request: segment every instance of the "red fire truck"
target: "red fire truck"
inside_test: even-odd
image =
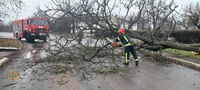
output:
[[[49,28],[48,24],[47,19],[43,18],[29,18],[27,19],[22,19],[14,21],[13,22],[13,31],[14,37],[15,37],[20,40],[23,38],[25,38],[27,42],[34,42],[35,38],[36,39],[44,40],[45,43],[47,39],[47,36],[49,36]]]

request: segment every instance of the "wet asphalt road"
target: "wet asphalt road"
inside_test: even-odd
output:
[[[8,38],[13,38],[13,33],[11,32],[0,32],[0,39],[1,37]]]
[[[88,80],[83,80],[77,75],[71,75],[70,73],[55,75],[48,73],[42,73],[42,71],[34,70],[35,65],[31,64],[35,59],[33,58],[25,60],[24,58],[29,51],[35,50],[38,54],[44,44],[45,43],[39,43],[31,44],[23,41],[23,45],[22,50],[15,54],[9,57],[12,61],[5,66],[0,68],[0,90],[56,90],[111,90],[200,90],[200,72],[183,66],[172,63],[164,63],[152,61],[146,57],[142,57],[140,61],[140,65],[136,68],[133,61],[128,68],[133,67],[131,71],[126,73],[120,73],[104,75],[94,75]],[[9,80],[7,75],[12,71],[16,72],[20,79],[16,80]]]

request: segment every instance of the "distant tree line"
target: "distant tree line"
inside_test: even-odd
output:
[[[13,32],[12,28],[13,28],[11,21],[10,23],[6,24],[2,24],[2,26],[0,26],[0,32]]]

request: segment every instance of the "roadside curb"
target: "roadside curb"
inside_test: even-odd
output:
[[[189,67],[200,70],[200,64],[195,63],[185,60],[178,58],[169,56],[168,59],[176,63]]]
[[[5,57],[6,58],[1,59],[0,62],[0,67],[8,61],[9,59]]]
[[[142,49],[144,50],[140,50],[141,52],[154,58],[159,61],[162,60],[166,60],[171,61],[175,63],[180,64],[184,66],[199,70],[200,70],[200,64],[195,63],[184,59],[174,57],[170,56],[167,56],[162,53],[158,52],[153,52],[146,50]]]
[[[0,47],[0,49],[13,50],[18,50],[18,48],[14,47]]]

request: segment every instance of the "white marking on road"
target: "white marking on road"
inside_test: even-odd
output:
[[[4,63],[8,61],[8,58],[4,58],[0,60],[0,66],[4,64]]]

